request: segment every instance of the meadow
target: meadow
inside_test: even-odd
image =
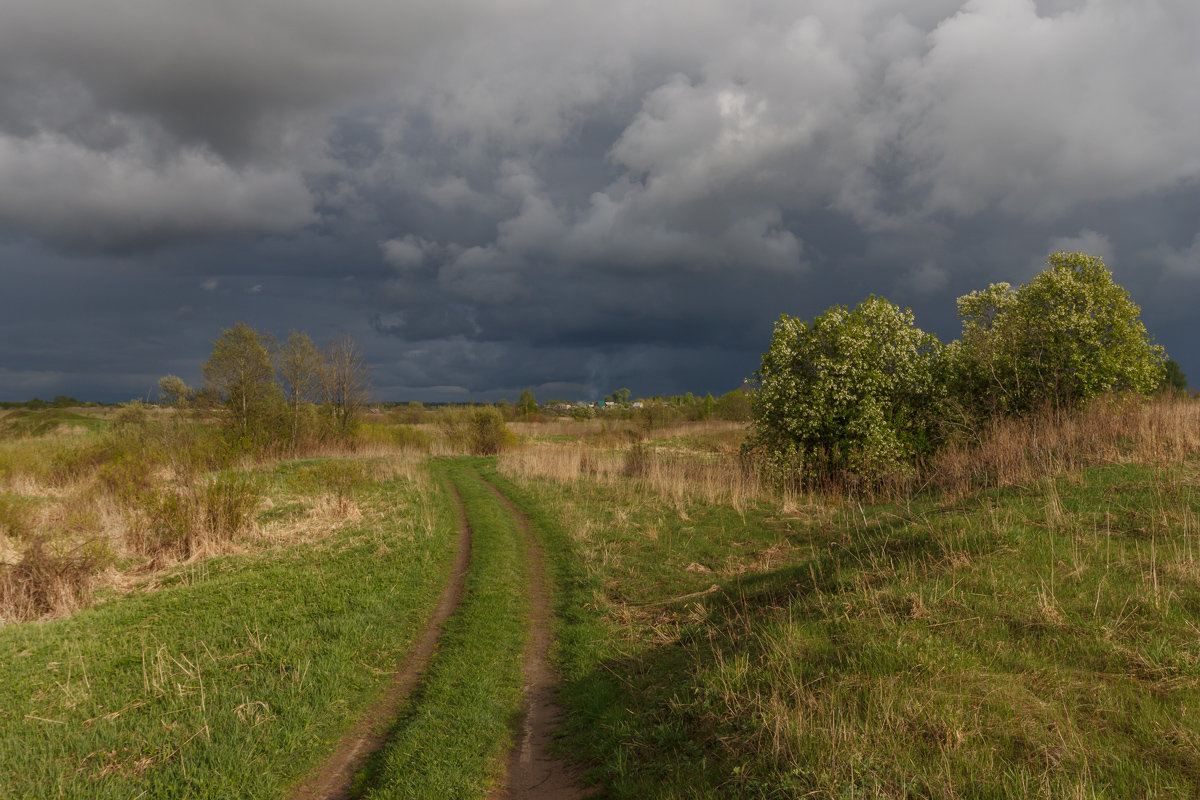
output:
[[[557,753],[584,765],[583,781],[614,798],[790,797],[1195,797],[1200,783],[1200,406],[1185,397],[1103,401],[1078,411],[995,425],[975,439],[941,449],[934,462],[866,489],[837,483],[801,489],[767,483],[741,453],[744,422],[553,418],[480,424],[469,410],[370,414],[352,438],[298,452],[224,453],[213,420],[145,407],[4,412],[0,422],[0,794],[6,797],[287,797],[385,690],[450,578],[457,529],[465,518],[473,533],[468,588],[417,688],[399,710],[383,748],[362,771],[355,792],[368,797],[482,797],[503,781],[503,762],[520,714],[519,655],[525,639],[526,556],[511,515],[486,486],[493,485],[523,510],[551,561],[556,614],[553,653],[564,711]]]

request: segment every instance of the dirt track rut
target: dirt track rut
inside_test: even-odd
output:
[[[444,623],[453,615],[463,596],[467,573],[470,566],[471,532],[461,498],[452,491],[458,509],[459,531],[451,579],[443,590],[433,614],[421,633],[413,650],[401,665],[383,698],[370,708],[346,735],[335,750],[316,772],[298,786],[289,796],[289,800],[348,800],[356,773],[386,744],[388,728],[395,720],[402,705],[415,686],[434,653]]]
[[[591,796],[594,792],[580,789],[580,769],[548,754],[548,750],[562,713],[554,698],[557,678],[549,663],[552,617],[547,574],[541,547],[527,518],[506,496],[476,473],[516,522],[524,541],[528,561],[531,633],[524,657],[525,700],[518,737],[511,748],[502,785],[488,794],[488,800],[574,800]],[[323,765],[289,795],[289,800],[348,800],[356,775],[385,744],[388,730],[434,654],[443,624],[454,614],[463,596],[467,572],[470,565],[471,529],[462,500],[456,489],[451,490],[459,511],[460,528],[452,577],[440,597],[439,603],[408,658],[403,662],[385,696],[358,721]]]
[[[571,800],[588,797],[595,793],[580,789],[578,768],[550,755],[548,749],[563,711],[554,700],[557,678],[549,663],[552,617],[547,575],[542,551],[528,519],[514,504],[493,485],[487,485],[516,520],[524,538],[528,562],[530,590],[531,633],[524,660],[525,686],[525,704],[518,738],[510,753],[504,785],[489,794],[489,800]]]

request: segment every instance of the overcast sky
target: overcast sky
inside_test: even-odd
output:
[[[731,390],[754,372],[780,312],[807,318],[874,293],[913,308],[919,325],[947,340],[958,336],[954,297],[996,281],[1025,282],[1060,248],[1099,253],[1139,305],[1148,329],[1198,384],[1200,375],[1200,4],[1192,0],[778,0],[604,0],[368,0],[2,0],[0,27],[0,400],[65,395],[109,401],[145,397],[168,372],[196,384],[213,339],[238,320],[283,337],[294,327],[322,342],[347,331],[364,345],[380,400],[513,399],[528,386],[540,397],[596,398],[624,385],[636,395]]]

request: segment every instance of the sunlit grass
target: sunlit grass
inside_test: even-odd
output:
[[[898,505],[810,505],[785,516],[762,504],[739,513],[727,505],[676,503],[653,491],[632,495],[617,485],[519,480],[521,501],[556,538],[561,567],[577,577],[562,653],[571,707],[569,746],[598,764],[593,773],[617,797],[907,797],[1193,797],[1200,789],[1200,739],[1191,720],[1200,713],[1200,648],[1195,616],[1200,607],[1200,470],[1190,463],[1174,467],[1127,465],[1099,467],[961,499],[920,498]]]
[[[151,587],[115,597],[64,619],[0,626],[0,781],[5,798],[278,797],[331,749],[346,728],[377,695],[419,631],[447,578],[458,521],[432,484],[397,476],[378,484],[365,483],[353,490],[353,502],[363,509],[364,519],[312,541],[193,561],[162,572]],[[276,482],[295,486],[307,480],[307,465],[277,475]]]

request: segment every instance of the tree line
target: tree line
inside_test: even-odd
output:
[[[332,339],[324,349],[319,349],[308,334],[294,330],[281,342],[240,322],[222,332],[202,368],[204,386],[195,390],[176,375],[166,375],[158,381],[161,402],[179,408],[217,409],[223,414],[225,427],[234,441],[252,447],[283,440],[294,446],[327,437],[348,435],[370,398],[370,369],[357,342],[348,334]]]
[[[1000,282],[957,299],[962,338],[946,344],[915,326],[912,312],[873,295],[853,309],[837,305],[809,322],[782,314],[753,381],[752,404],[753,430],[746,449],[777,479],[818,479],[841,473],[872,479],[891,473],[912,471],[946,441],[983,436],[994,420],[1052,411],[1069,411],[1109,393],[1148,394],[1162,388],[1187,386],[1182,372],[1151,339],[1128,292],[1116,283],[1100,258],[1080,252],[1051,254],[1044,271],[1019,288]]]

